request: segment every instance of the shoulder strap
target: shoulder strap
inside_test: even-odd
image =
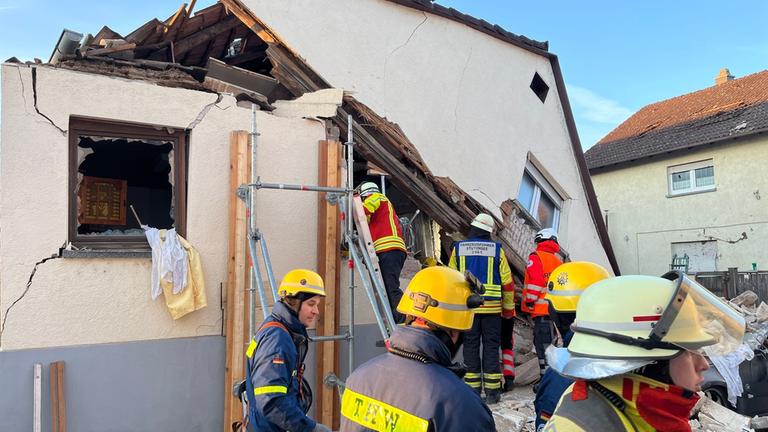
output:
[[[261,331],[267,328],[273,327],[277,327],[288,333],[289,333],[288,329],[281,323],[277,321],[271,321],[266,323],[265,323],[260,327],[258,331]]]

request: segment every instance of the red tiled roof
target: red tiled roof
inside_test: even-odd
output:
[[[768,70],[766,70],[691,93],[648,105],[637,112],[602,139],[585,153],[590,170],[675,150],[709,143],[730,137],[738,137],[763,131],[768,100]]]
[[[768,70],[766,70],[691,93],[648,105],[640,110],[599,141],[600,145],[614,141],[639,135],[655,129],[662,129],[678,124],[708,117],[724,112],[768,101]]]

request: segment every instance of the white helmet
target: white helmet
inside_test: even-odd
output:
[[[379,188],[375,183],[371,182],[363,182],[359,187],[361,197],[362,196],[366,196],[370,195],[374,193],[378,193],[380,192]]]
[[[546,240],[553,240],[557,243],[557,234],[555,230],[551,228],[544,228],[536,233],[534,241],[538,243],[542,242]]]
[[[705,288],[678,271],[667,273],[663,277],[641,276],[623,276],[605,279],[594,284],[584,291],[577,307],[576,319],[571,328],[575,333],[568,349],[547,349],[547,355],[551,366],[562,375],[584,379],[598,379],[628,372],[657,360],[672,358],[683,350],[698,350],[707,346],[707,353],[713,355],[725,355],[740,347],[745,329],[745,320],[741,315]]]
[[[471,227],[472,226],[491,233],[494,228],[494,220],[492,216],[488,214],[484,213],[480,213],[475,217],[471,223]]]

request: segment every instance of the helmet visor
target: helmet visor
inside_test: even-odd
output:
[[[706,351],[712,355],[725,355],[735,350],[742,342],[745,330],[745,318],[726,303],[699,284],[680,271],[672,271],[661,277],[674,281],[676,285],[675,292],[668,305],[658,322],[653,328],[650,339],[668,342],[689,350],[698,350],[704,347],[708,347]]]

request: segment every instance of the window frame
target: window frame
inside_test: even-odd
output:
[[[80,135],[94,135],[113,138],[128,138],[173,141],[173,173],[174,227],[181,236],[186,236],[187,169],[188,169],[187,148],[188,137],[186,129],[167,126],[157,126],[112,120],[78,117],[71,117],[68,134],[69,169],[68,178],[68,241],[77,248],[103,249],[149,250],[150,246],[144,236],[109,235],[93,236],[77,234],[77,222],[78,202],[77,191],[78,153],[77,148]],[[127,217],[134,218],[133,214],[127,208]]]
[[[535,212],[541,203],[541,197],[542,193],[553,203],[554,207],[553,224],[552,228],[558,233],[560,229],[560,222],[565,200],[557,191],[548,179],[532,164],[528,163],[523,171],[517,196],[520,197],[520,187],[523,183],[526,175],[531,179],[534,186],[533,194],[530,205],[520,202],[523,209],[539,224],[541,228],[551,228],[549,227],[544,227],[542,223],[537,217],[537,211]]]
[[[667,167],[667,182],[668,184],[667,197],[672,197],[684,195],[716,191],[716,186],[714,164],[713,158],[699,161],[675,165]],[[713,181],[712,185],[703,186],[703,187],[696,186],[696,170],[709,167],[712,167],[713,176],[712,174]],[[673,175],[678,173],[689,172],[690,187],[682,190],[673,191]]]

